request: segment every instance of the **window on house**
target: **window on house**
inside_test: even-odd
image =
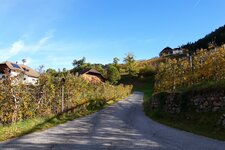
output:
[[[29,72],[29,69],[25,68],[22,68],[26,71]]]
[[[15,68],[21,69],[18,64],[12,63],[10,64]]]

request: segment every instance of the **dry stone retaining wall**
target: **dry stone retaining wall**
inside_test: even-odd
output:
[[[153,95],[150,101],[150,108],[153,110],[158,110],[163,111],[174,114],[175,113],[179,113],[184,110],[189,111],[189,110],[199,112],[224,112],[225,110],[225,89],[221,89],[223,90],[201,91],[193,91],[185,93],[170,93],[166,92],[160,93]],[[222,125],[225,129],[225,114],[223,113],[219,120],[217,124]]]
[[[157,94],[152,97],[150,103],[150,107],[153,109],[161,109],[164,111],[172,113],[179,113],[181,109],[184,109],[181,107],[187,107],[191,109],[193,109],[197,112],[207,112],[211,111],[214,112],[218,111],[225,110],[225,90],[221,90],[219,91],[212,91],[190,92],[185,94],[179,93],[168,93],[166,92]]]
[[[215,112],[220,110],[224,110],[225,106],[225,93],[221,91],[221,92],[202,93],[190,96],[190,101],[195,107],[197,112],[206,112],[211,111]]]

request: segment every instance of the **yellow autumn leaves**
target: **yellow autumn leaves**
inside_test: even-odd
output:
[[[177,59],[167,59],[166,63],[161,63],[158,69],[157,73],[155,77],[155,89],[154,87],[155,92],[169,91],[173,91],[181,87],[186,87],[191,85],[197,83],[205,81],[220,80],[225,79],[225,51],[224,46],[221,47],[209,50],[202,50],[204,49],[199,50],[194,54],[191,56],[183,58]]]
[[[46,73],[41,75],[39,79],[39,86],[29,86],[21,84],[16,85],[12,86],[10,83],[10,80],[0,81],[0,124],[8,124],[22,120],[33,118],[37,116],[47,116],[54,115],[61,112],[62,108],[62,90],[61,77],[55,77],[50,74]],[[64,76],[65,80],[64,89],[64,100],[63,104],[65,109],[69,109],[74,107],[82,103],[96,100],[105,102],[111,100],[121,99],[129,95],[132,89],[132,86],[125,86],[123,85],[113,86],[108,83],[94,84],[89,83],[80,78],[69,73]]]

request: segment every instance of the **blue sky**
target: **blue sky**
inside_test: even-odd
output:
[[[86,57],[87,62],[96,63],[111,63],[114,57],[120,58],[121,62],[128,52],[132,52],[137,60],[144,59],[148,59],[156,56],[165,46],[176,47],[191,41],[194,41],[204,36],[219,27],[225,24],[225,0],[128,0],[0,0],[0,61],[16,61],[20,62],[24,57],[27,61],[27,65],[36,68],[40,65],[44,65],[46,70],[48,68],[60,69],[65,68],[69,69],[72,68],[72,60]]]

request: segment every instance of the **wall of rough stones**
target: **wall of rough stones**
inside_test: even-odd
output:
[[[224,112],[225,110],[225,89],[216,90],[208,91],[210,90],[198,91],[194,91],[186,93],[171,93],[165,92],[154,95],[152,97],[150,101],[150,108],[153,110],[158,110],[163,111],[174,114],[175,113],[179,113],[182,111],[188,111],[190,110],[198,112]],[[222,125],[225,129],[225,114],[222,114],[217,124]]]
[[[161,109],[164,111],[172,113],[178,113],[181,111],[182,107],[187,107],[191,109],[193,109],[197,112],[214,112],[218,111],[225,110],[225,90],[222,90],[218,91],[206,91],[190,92],[185,94],[181,93],[168,93],[166,92],[157,94],[152,97],[150,101],[150,107],[153,109]]]
[[[178,98],[180,94],[178,93],[169,93],[163,92],[165,93],[160,93],[156,95],[152,96],[151,100],[150,101],[150,108],[154,110],[160,110],[171,113],[179,113],[181,109],[181,100]]]
[[[197,93],[189,96],[190,102],[195,108],[196,111],[199,112],[207,112],[211,111],[214,112],[218,111],[223,110],[225,109],[225,91],[223,90],[220,91],[204,92]]]

